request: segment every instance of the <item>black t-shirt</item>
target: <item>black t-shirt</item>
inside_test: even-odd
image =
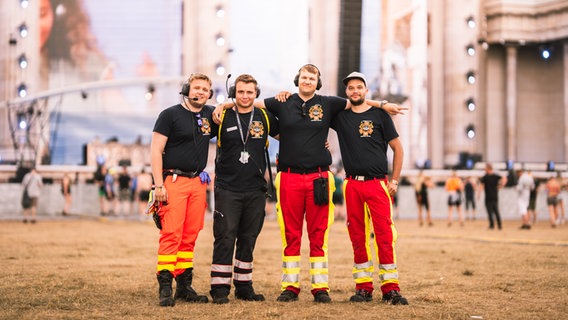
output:
[[[153,131],[168,137],[168,139],[162,156],[163,160],[163,169],[178,169],[185,172],[199,172],[203,171],[207,164],[209,144],[209,140],[217,135],[218,127],[212,120],[212,114],[214,107],[205,105],[200,112],[196,113],[187,110],[181,104],[177,104],[162,111],[156,121]]]
[[[498,199],[498,187],[501,176],[498,175],[494,173],[490,174],[487,174],[483,176],[480,180],[480,182],[484,184],[485,198],[486,201],[497,201]]]
[[[330,152],[325,146],[332,118],[346,108],[346,100],[340,97],[316,95],[306,102],[302,109],[304,102],[297,94],[293,94],[287,101],[282,103],[273,98],[266,98],[264,102],[268,110],[279,119],[280,139],[278,165],[279,169],[292,167],[304,169],[330,165],[332,161]]]
[[[127,174],[120,174],[118,180],[119,184],[119,188],[120,190],[129,189],[130,185],[131,177]]]
[[[237,113],[232,109],[226,110],[221,127],[221,134],[219,135],[220,145],[216,158],[215,173],[215,186],[232,191],[237,192],[261,190],[266,187],[266,181],[264,175],[266,168],[266,163],[264,150],[269,134],[274,137],[278,132],[278,124],[275,118],[270,112],[266,111],[268,117],[269,125],[266,123],[266,119],[261,109],[255,108],[252,121],[250,122],[252,112],[238,114],[241,126],[241,131],[237,124]],[[241,154],[244,150],[249,154],[248,162],[244,164],[240,161]],[[243,140],[247,141],[244,147]]]
[[[388,142],[399,136],[397,132],[391,117],[384,110],[377,108],[372,107],[361,113],[356,113],[350,110],[345,110],[339,113],[332,121],[331,127],[337,131],[344,168],[347,176],[357,175],[380,176],[388,174],[388,163],[387,156]]]

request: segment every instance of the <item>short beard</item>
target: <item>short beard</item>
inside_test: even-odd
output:
[[[350,103],[354,106],[358,106],[363,104],[365,102],[365,98],[363,98],[356,100],[349,98]]]

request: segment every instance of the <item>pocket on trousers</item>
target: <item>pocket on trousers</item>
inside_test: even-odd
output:
[[[314,197],[314,201],[316,205],[325,205],[329,204],[329,198],[328,179],[326,178],[320,177],[322,178],[315,179],[313,182]]]

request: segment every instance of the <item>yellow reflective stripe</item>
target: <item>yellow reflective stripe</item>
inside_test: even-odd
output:
[[[173,273],[175,268],[173,264],[166,264],[160,265],[161,264],[157,265],[157,272],[159,272],[163,270],[167,270]]]
[[[175,266],[176,269],[184,269],[193,268],[193,262],[178,262]]]
[[[328,258],[326,256],[323,256],[319,257],[310,257],[309,259],[310,263],[314,263],[321,262],[327,263],[328,262]],[[299,262],[299,259],[298,260]]]
[[[300,273],[300,269],[299,267],[297,268],[283,268],[282,270],[283,274],[298,274]]]
[[[177,257],[185,259],[193,259],[194,255],[194,253],[192,252],[179,251],[177,254]]]
[[[266,121],[268,131],[267,129],[267,133],[266,143],[265,147],[268,148],[269,146],[269,141],[268,137],[270,133],[270,123],[266,112],[264,108],[257,108],[261,110],[263,114]]]
[[[288,263],[296,262],[300,262],[301,261],[301,257],[299,256],[284,256],[283,258],[283,262]]]
[[[217,142],[217,146],[220,147],[221,147],[221,134],[222,126],[226,110],[224,109],[222,113],[222,114],[218,129]]]
[[[158,262],[176,262],[177,260],[177,256],[175,255],[158,255]]]

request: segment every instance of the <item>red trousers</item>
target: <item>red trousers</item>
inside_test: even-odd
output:
[[[312,293],[322,290],[329,291],[328,276],[328,251],[327,253],[329,227],[333,222],[333,216],[334,207],[331,201],[335,185],[332,175],[326,171],[320,173],[302,174],[279,172],[275,180],[278,201],[277,208],[278,221],[280,226],[283,247],[282,282],[282,290],[289,290],[300,293],[300,256],[303,222],[305,218],[309,242],[310,269]],[[330,203],[326,205],[316,205],[314,201],[313,181],[321,177],[327,178]]]
[[[158,255],[157,272],[164,270],[168,270],[176,276],[182,273],[188,268],[193,268],[193,256],[195,243],[199,233],[203,228],[205,210],[207,205],[206,200],[206,184],[202,184],[199,177],[191,178],[177,176],[176,182],[172,182],[172,176],[167,176],[164,182],[168,195],[168,201],[166,205],[163,205],[159,213],[161,218],[162,228],[160,232]]]
[[[386,293],[392,290],[399,290],[398,273],[396,263],[395,245],[397,234],[392,218],[393,207],[391,198],[387,189],[387,179],[378,179],[366,181],[359,181],[351,179],[346,179],[344,185],[344,191],[347,216],[347,226],[354,253],[354,261],[353,276],[357,290],[363,289],[373,293],[373,280],[372,275],[374,271],[369,243],[371,226],[374,232],[375,247],[377,254],[377,261],[379,268],[379,276],[381,283],[381,292]]]

